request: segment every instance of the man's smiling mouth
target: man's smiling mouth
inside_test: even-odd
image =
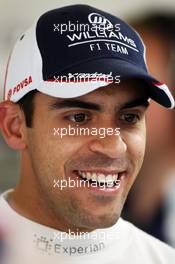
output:
[[[117,172],[115,171],[108,171],[110,172],[104,171],[96,171],[80,170],[76,170],[75,172],[81,179],[82,180],[89,182],[91,184],[95,184],[100,187],[102,186],[106,186],[106,188],[110,188],[114,187],[119,186],[120,183],[122,178],[126,173],[126,171]]]

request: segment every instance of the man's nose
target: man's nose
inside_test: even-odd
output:
[[[96,138],[89,142],[89,149],[94,152],[103,154],[111,158],[115,158],[123,156],[126,152],[127,150],[127,146],[121,135],[107,135],[103,138]]]

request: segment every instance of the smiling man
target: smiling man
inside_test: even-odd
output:
[[[76,5],[53,10],[43,14],[31,28],[19,38],[10,57],[7,69],[5,84],[4,100],[0,105],[0,127],[5,140],[8,145],[21,153],[21,179],[15,188],[2,194],[0,202],[0,214],[6,218],[12,235],[8,241],[11,263],[41,263],[98,263],[110,264],[119,263],[130,263],[130,258],[135,263],[173,263],[175,256],[174,250],[120,218],[121,212],[128,193],[141,167],[144,157],[146,137],[145,114],[150,98],[168,108],[174,108],[174,100],[166,85],[160,83],[148,74],[145,59],[145,48],[138,34],[125,22],[114,16],[89,6],[81,5]],[[110,49],[112,43],[119,45],[117,49]],[[100,133],[102,129],[106,132],[103,138]],[[54,131],[65,131],[61,136]],[[116,82],[116,76],[120,76],[120,82]],[[60,31],[71,25],[75,27]],[[73,136],[70,132],[69,127],[74,131]],[[121,52],[124,48],[128,52]],[[71,78],[76,76],[80,79]]]

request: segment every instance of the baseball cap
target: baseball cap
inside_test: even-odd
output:
[[[170,108],[174,107],[174,100],[172,95],[167,86],[157,80],[148,73],[145,56],[145,47],[142,40],[136,31],[125,22],[119,18],[106,12],[87,5],[73,5],[52,10],[41,15],[27,31],[19,37],[9,58],[6,72],[4,88],[4,100],[8,100],[17,102],[28,93],[35,89],[45,94],[56,97],[65,98],[71,98],[80,96],[88,93],[98,88],[106,86],[118,77],[122,79],[135,78],[143,80],[147,85],[149,97],[165,107]]]

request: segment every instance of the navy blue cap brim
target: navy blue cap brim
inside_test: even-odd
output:
[[[147,71],[140,68],[136,65],[131,62],[125,60],[110,58],[100,58],[80,63],[77,65],[72,66],[72,67],[65,70],[60,74],[64,74],[73,73],[71,74],[78,73],[87,73],[92,74],[97,72],[98,73],[107,74],[111,73],[114,79],[116,76],[120,76],[121,81],[123,79],[136,78],[144,80],[148,85],[148,93],[149,97],[161,105],[167,108],[173,108],[175,105],[174,99],[171,93],[166,85],[161,83],[153,77],[149,75]]]

